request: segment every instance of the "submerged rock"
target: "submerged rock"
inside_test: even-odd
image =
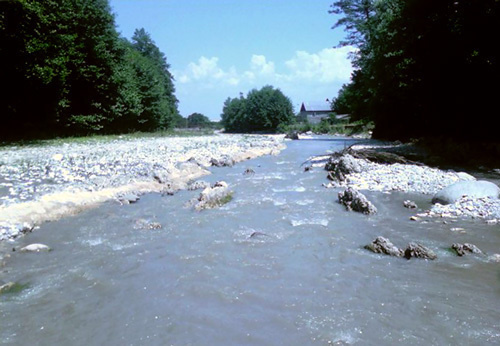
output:
[[[255,171],[253,169],[249,168],[248,168],[242,173],[245,175],[251,175],[255,174]]]
[[[426,247],[422,245],[417,243],[413,242],[409,243],[404,252],[404,257],[408,259],[413,258],[420,258],[433,260],[437,258],[437,256],[433,251]]]
[[[347,210],[351,210],[363,213],[368,215],[377,213],[377,209],[363,194],[356,190],[352,188],[348,188],[344,191],[339,192],[338,196],[339,202],[345,206]]]
[[[499,197],[500,193],[500,188],[494,183],[487,181],[459,181],[446,187],[434,195],[431,203],[449,204],[454,203],[464,196],[479,198],[489,197],[495,199]]]
[[[26,246],[20,249],[21,252],[46,252],[51,251],[51,248],[48,246],[44,244],[35,243]]]
[[[479,254],[483,254],[483,253],[478,247],[473,244],[467,243],[462,244],[458,243],[454,243],[451,247],[457,254],[459,256],[463,256],[469,253]]]
[[[376,253],[378,253],[399,257],[403,256],[403,250],[402,250],[397,247],[391,242],[386,238],[379,236],[369,244],[365,246],[365,249],[367,249]]]

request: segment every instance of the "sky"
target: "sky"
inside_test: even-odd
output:
[[[234,98],[267,85],[278,88],[290,98],[297,113],[303,102],[317,103],[335,97],[341,86],[349,81],[352,70],[348,54],[352,47],[335,48],[345,35],[342,29],[330,29],[338,18],[328,12],[334,0],[111,0],[110,4],[115,17],[117,28],[123,37],[130,39],[137,28],[144,28],[166,57],[175,81],[179,112],[185,117],[195,112],[201,113],[216,121],[220,120],[224,101],[229,97]]]

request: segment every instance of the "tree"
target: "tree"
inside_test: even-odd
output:
[[[375,122],[374,137],[396,139],[427,136],[443,136],[459,138],[498,140],[492,117],[491,109],[495,109],[493,89],[489,86],[495,84],[498,74],[498,54],[488,38],[500,19],[500,2],[493,0],[467,2],[447,0],[438,2],[427,0],[381,0],[377,1],[359,0],[341,0],[332,4],[332,13],[344,15],[335,26],[345,26],[347,33],[345,44],[350,44],[358,48],[353,60],[354,71],[350,85],[342,89],[337,100],[337,107],[348,100],[351,113],[355,118],[372,118]]]
[[[233,99],[228,98],[224,104],[222,120],[227,132],[275,132],[279,125],[283,125],[290,124],[294,118],[292,102],[279,89],[275,89],[271,86],[266,86],[258,90],[254,89],[248,93],[247,98],[242,97]]]
[[[187,119],[188,127],[191,128],[200,128],[209,127],[211,123],[210,119],[204,115],[199,113],[194,113],[190,115],[189,115]]]
[[[6,68],[0,69],[2,83],[9,86],[0,96],[0,111],[3,121],[0,133],[4,138],[52,136],[97,133],[124,132],[137,130],[150,131],[171,126],[173,117],[178,114],[173,79],[164,55],[154,43],[144,29],[137,29],[131,42],[119,37],[115,28],[114,19],[107,0],[76,0],[72,1],[52,0],[41,1],[29,0],[0,0],[0,64]]]

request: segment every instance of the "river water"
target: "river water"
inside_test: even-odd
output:
[[[0,296],[0,341],[5,344],[22,345],[324,345],[448,345],[460,343],[470,345],[500,344],[500,265],[479,256],[456,257],[446,249],[454,242],[472,242],[488,254],[499,252],[500,228],[477,220],[443,223],[442,219],[414,223],[408,218],[416,212],[403,208],[402,200],[413,199],[422,210],[430,207],[430,197],[422,195],[366,193],[379,210],[377,215],[367,216],[345,211],[337,202],[338,190],[322,188],[326,175],[319,167],[305,173],[301,165],[309,156],[342,149],[353,140],[293,140],[279,156],[268,156],[240,163],[231,168],[215,168],[206,181],[227,181],[234,193],[233,200],[221,208],[198,212],[184,205],[200,191],[181,191],[174,196],[144,195],[138,203],[121,206],[114,201],[60,221],[43,224],[39,230],[12,243],[0,243],[0,251],[37,242],[49,245],[54,251],[36,254],[13,252],[0,273],[0,280],[18,282],[26,286],[22,291]],[[388,237],[396,246],[403,247],[410,241],[418,241],[434,250],[439,257],[434,261],[395,258],[371,253],[362,248],[378,235]],[[162,229],[145,230],[139,227],[146,222],[160,222]],[[255,174],[243,175],[246,168],[254,169]]]

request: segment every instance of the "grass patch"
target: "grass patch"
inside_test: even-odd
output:
[[[26,284],[23,284],[12,282],[10,282],[0,286],[0,295],[9,294],[15,294],[20,292],[25,289],[30,285]]]
[[[38,139],[0,142],[0,147],[19,146],[55,146],[65,144],[92,144],[105,143],[115,141],[126,141],[144,138],[181,137],[188,137],[213,135],[214,131],[213,129],[172,129],[153,132],[136,132],[124,134],[99,135],[95,134],[87,136],[66,137],[49,139]]]

